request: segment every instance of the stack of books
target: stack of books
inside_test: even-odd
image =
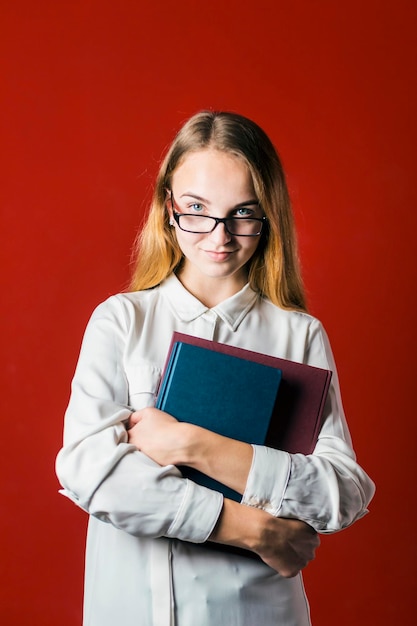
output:
[[[156,407],[170,414],[179,420],[200,426],[227,437],[253,444],[265,445],[292,453],[312,454],[316,444],[322,421],[323,413],[331,378],[331,371],[179,333],[174,332],[156,400]],[[192,468],[180,467],[183,475],[202,485],[223,493],[225,497],[240,501],[242,496],[224,485]]]

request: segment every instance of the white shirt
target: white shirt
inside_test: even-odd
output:
[[[265,509],[273,515],[304,520],[320,532],[332,533],[348,526],[365,514],[375,486],[356,462],[341,403],[338,379],[328,339],[319,321],[305,313],[285,311],[255,293],[249,286],[210,310],[184,288],[174,274],[155,289],[113,296],[96,308],[87,327],[72,386],[72,393],[65,420],[64,445],[57,458],[57,472],[65,494],[90,514],[86,554],[84,626],[260,626],[306,626],[311,623],[301,575],[286,580],[261,561],[202,546],[212,532],[222,509],[222,495],[183,478],[176,466],[161,467],[129,444],[124,423],[132,411],[153,405],[173,330],[332,370],[333,375],[320,436],[313,455],[290,454],[262,446],[254,446],[254,456],[242,503]]]

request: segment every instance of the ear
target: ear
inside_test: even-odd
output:
[[[170,190],[167,189],[166,191],[165,206],[169,216],[169,225],[174,227],[175,223],[173,216],[173,210],[171,198],[171,194]]]

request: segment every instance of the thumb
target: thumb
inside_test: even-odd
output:
[[[136,411],[138,412],[133,412],[128,419],[127,424],[127,428],[128,430],[135,426],[136,424],[140,422],[142,418],[141,417],[140,412]]]

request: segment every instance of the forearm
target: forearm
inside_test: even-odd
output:
[[[178,421],[167,413],[154,408],[149,407],[133,413],[129,421],[128,437],[130,442],[161,466],[171,465],[191,467],[230,487],[239,493],[243,494],[247,481],[253,458],[253,449],[251,445],[219,435],[203,428],[190,424]]]
[[[191,426],[189,429],[188,440],[190,444],[185,451],[184,458],[180,464],[194,468],[222,483],[241,494],[244,492],[252,462],[253,454],[253,449],[251,445],[222,436],[202,428]]]

